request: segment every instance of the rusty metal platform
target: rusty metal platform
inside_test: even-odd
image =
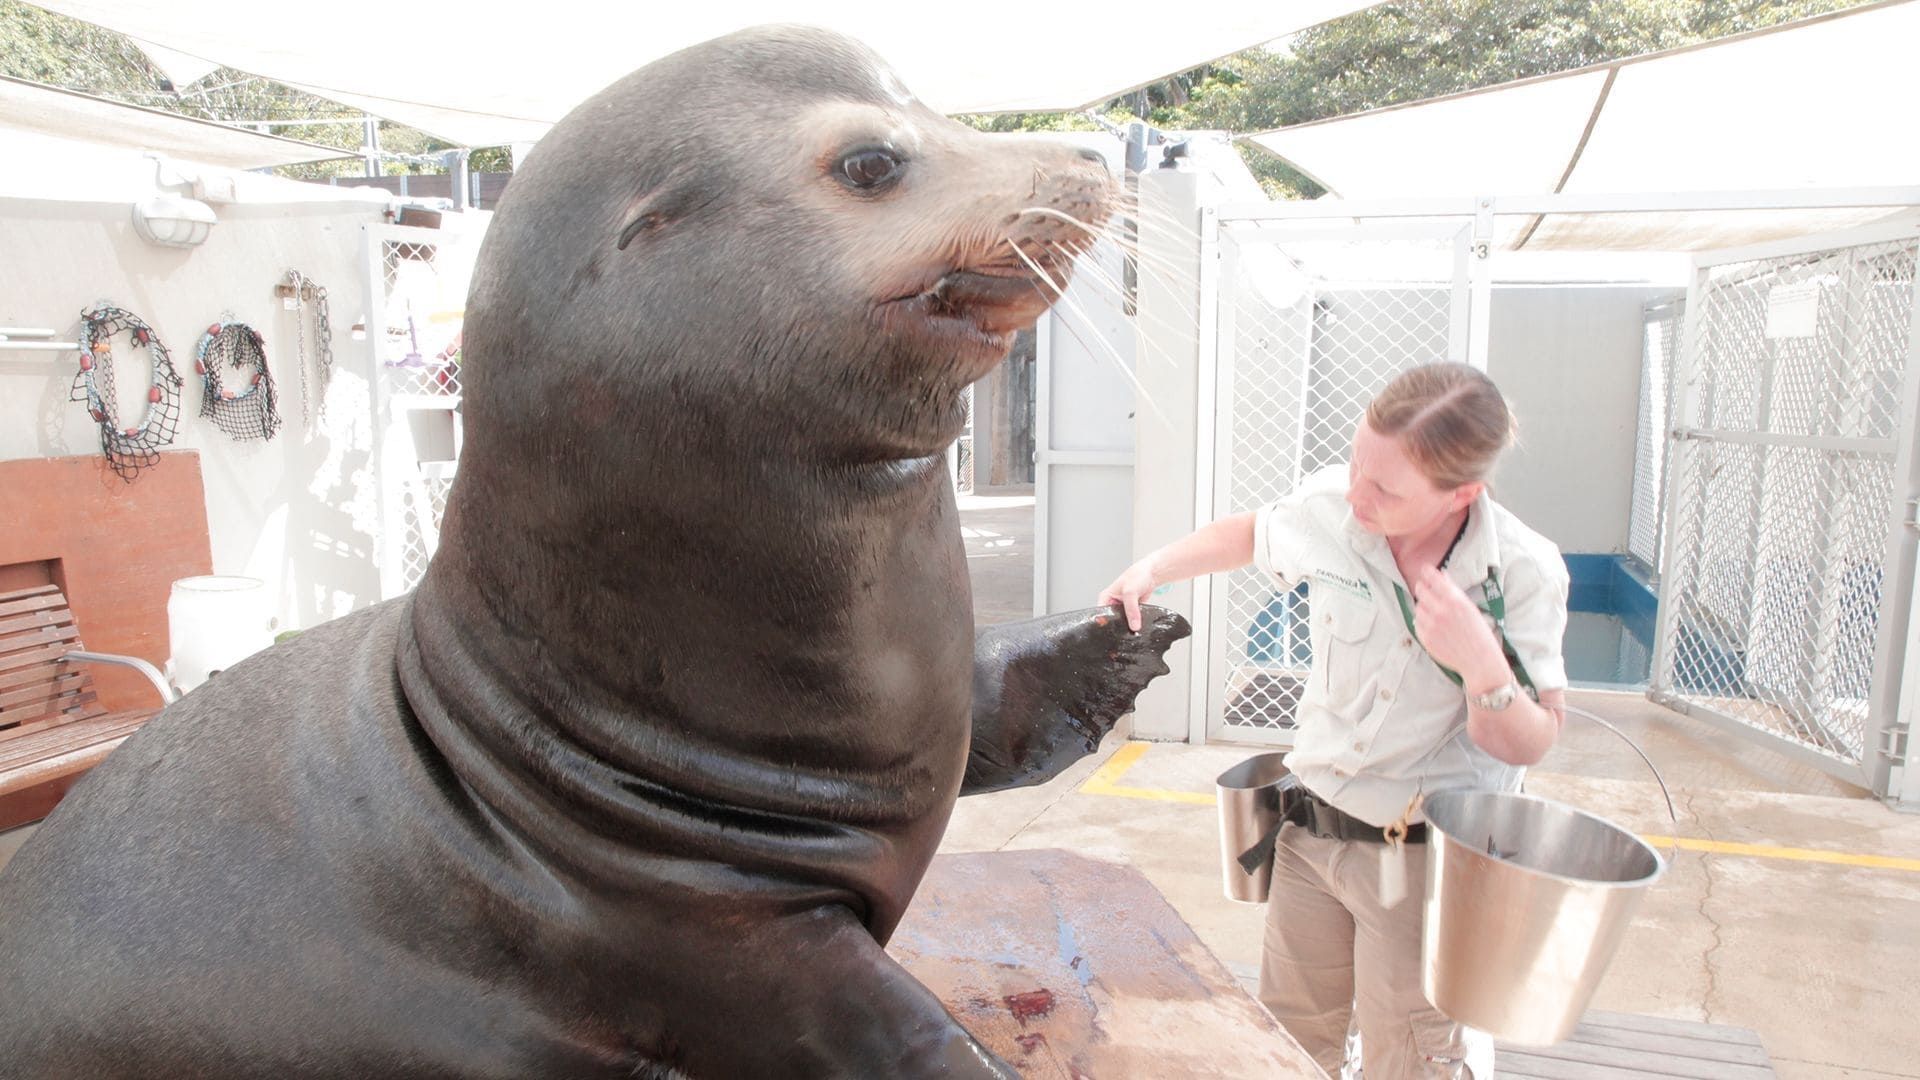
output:
[[[1159,892],[1135,869],[1056,849],[942,855],[936,858],[888,951],[936,994],[967,1029],[1031,1080],[1117,1080],[1149,1076],[1325,1080],[1325,1074],[1204,946]]]

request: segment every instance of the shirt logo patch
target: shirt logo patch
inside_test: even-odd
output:
[[[1370,585],[1365,580],[1340,574],[1329,570],[1319,569],[1310,572],[1309,577],[1317,586],[1323,586],[1365,600],[1372,600],[1373,594]]]

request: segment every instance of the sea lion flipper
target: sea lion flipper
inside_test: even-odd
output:
[[[760,926],[733,924],[693,927],[700,950],[710,957],[734,956],[737,970],[751,969],[751,977],[725,979],[725,996],[706,1000],[686,1018],[690,1025],[675,1035],[687,1052],[674,1062],[688,1076],[756,1077],[779,1076],[899,1078],[905,1080],[1019,1080],[1020,1074],[977,1040],[946,1009],[936,995],[891,957],[850,908],[829,905]],[[723,938],[705,939],[709,930],[723,930]]]
[[[1192,632],[1186,618],[1166,609],[1144,604],[1142,630],[1132,633],[1118,607],[1091,608],[981,628],[976,635],[973,726],[962,796],[1045,782],[1094,749],[1147,684],[1169,670],[1162,658],[1169,647]]]

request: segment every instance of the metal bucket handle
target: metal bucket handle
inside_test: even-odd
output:
[[[1578,715],[1599,725],[1612,733],[1628,745],[1650,770],[1661,791],[1671,820],[1678,825],[1677,812],[1670,792],[1659,770],[1636,742],[1613,724],[1592,713],[1563,702],[1562,706],[1567,713]],[[1464,722],[1451,728],[1435,746],[1417,762],[1415,766],[1424,765],[1467,729]],[[1423,793],[1417,784],[1415,793],[1402,817],[1393,825],[1404,833],[1405,825],[1419,809]]]
[[[1674,823],[1678,824],[1677,813],[1669,790],[1659,770],[1634,740],[1613,724],[1586,710],[1563,704],[1566,712],[1584,717],[1608,730],[1625,742],[1647,766],[1652,773],[1662,792],[1670,818]]]

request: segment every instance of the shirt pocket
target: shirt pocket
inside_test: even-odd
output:
[[[1317,674],[1329,707],[1345,712],[1350,704],[1369,691],[1370,670],[1365,658],[1379,612],[1375,604],[1358,598],[1336,594],[1314,598],[1314,632]]]

